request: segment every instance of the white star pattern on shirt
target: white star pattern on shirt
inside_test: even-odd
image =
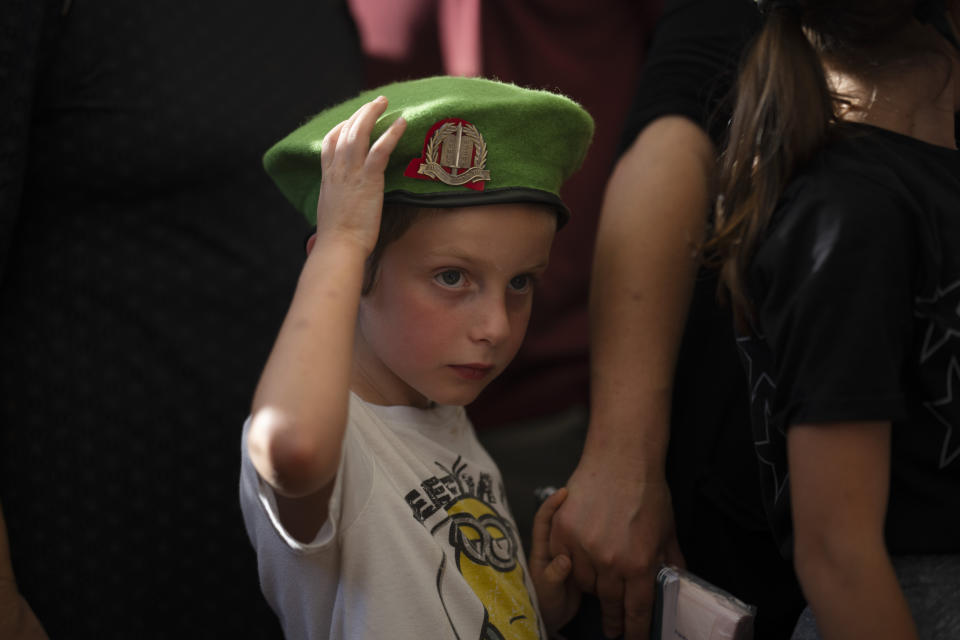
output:
[[[946,407],[952,405],[954,400],[953,383],[955,379],[960,380],[960,363],[955,357],[951,359],[947,372],[946,389],[946,395],[938,400],[923,404],[946,429],[944,440],[941,450],[939,464],[941,470],[949,465],[960,456],[960,438],[953,438],[954,426],[936,407]]]
[[[960,336],[960,279],[942,289],[938,286],[933,295],[928,298],[916,298],[917,315],[929,321],[921,351],[920,362],[925,362],[945,344],[951,337]],[[952,308],[952,313],[945,316],[936,313],[946,307]]]
[[[787,485],[789,478],[789,472],[778,473],[778,469],[777,464],[773,461],[766,459],[761,451],[771,444],[770,435],[770,418],[771,414],[769,402],[764,399],[763,414],[763,419],[765,439],[761,441],[755,442],[755,446],[758,458],[762,463],[770,467],[774,485],[774,502],[778,502],[783,490]]]
[[[770,418],[772,414],[768,399],[763,400],[763,421],[764,435],[762,439],[754,442],[756,454],[761,463],[769,467],[774,487],[774,502],[778,501],[788,481],[789,475],[788,471],[780,472],[775,461],[764,455],[771,444],[771,435]],[[772,389],[777,389],[771,377],[765,372],[761,373],[754,382],[753,375],[753,361],[743,344],[752,339],[751,337],[738,337],[737,345],[746,364],[748,382],[750,386],[750,397],[751,407],[755,404],[761,385],[765,383]],[[763,337],[757,337],[758,341]]]
[[[755,382],[753,378],[753,361],[743,344],[753,339],[752,337],[746,336],[736,338],[737,346],[743,357],[746,363],[748,384],[750,385],[750,399],[751,405],[756,399],[757,394],[762,383],[766,382],[771,388],[776,389],[776,385],[766,372],[761,373]],[[756,340],[763,340],[764,336],[757,336]]]

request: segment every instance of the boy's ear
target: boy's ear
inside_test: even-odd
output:
[[[306,242],[306,253],[308,256],[311,252],[316,242],[317,238],[317,235],[314,231],[308,238]]]

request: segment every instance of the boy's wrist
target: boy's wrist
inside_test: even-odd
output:
[[[309,240],[307,246],[307,256],[298,280],[298,293],[324,291],[322,297],[327,298],[331,295],[338,298],[342,295],[357,296],[361,293],[366,260],[369,252],[362,243],[346,234],[333,234],[325,233],[316,235]],[[357,304],[355,300],[351,304]]]
[[[315,253],[328,256],[335,254],[340,258],[347,259],[358,259],[362,263],[373,250],[373,245],[361,234],[350,230],[334,229],[322,229],[315,234],[313,242],[308,243],[308,250],[311,256]]]

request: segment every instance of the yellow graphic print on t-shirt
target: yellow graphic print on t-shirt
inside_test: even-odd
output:
[[[484,502],[473,497],[463,496],[447,507],[447,512],[450,517],[449,541],[456,551],[458,569],[486,608],[488,618],[487,627],[481,634],[481,638],[502,638],[506,640],[539,640],[540,627],[536,610],[526,585],[523,567],[518,560],[519,548],[518,538],[509,521]]]

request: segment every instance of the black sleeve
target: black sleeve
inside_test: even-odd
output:
[[[620,151],[625,151],[644,127],[658,117],[666,115],[683,115],[698,123],[709,132],[715,144],[720,145],[729,117],[717,113],[730,92],[743,48],[759,28],[760,17],[753,0],[667,0],[658,23],[642,71],[637,93],[625,124]]]
[[[773,375],[776,382],[772,412],[783,426],[800,423],[854,420],[899,420],[906,417],[904,373],[912,338],[912,313],[919,240],[907,206],[892,191],[870,179],[847,176],[824,183],[798,182],[778,215],[779,224],[758,252],[751,269],[751,284],[761,336],[772,350]]]
[[[53,13],[53,3],[48,0],[6,0],[0,11],[0,281],[3,275],[3,268],[19,212],[27,159],[27,149],[35,89],[35,82],[43,33],[47,15]]]

